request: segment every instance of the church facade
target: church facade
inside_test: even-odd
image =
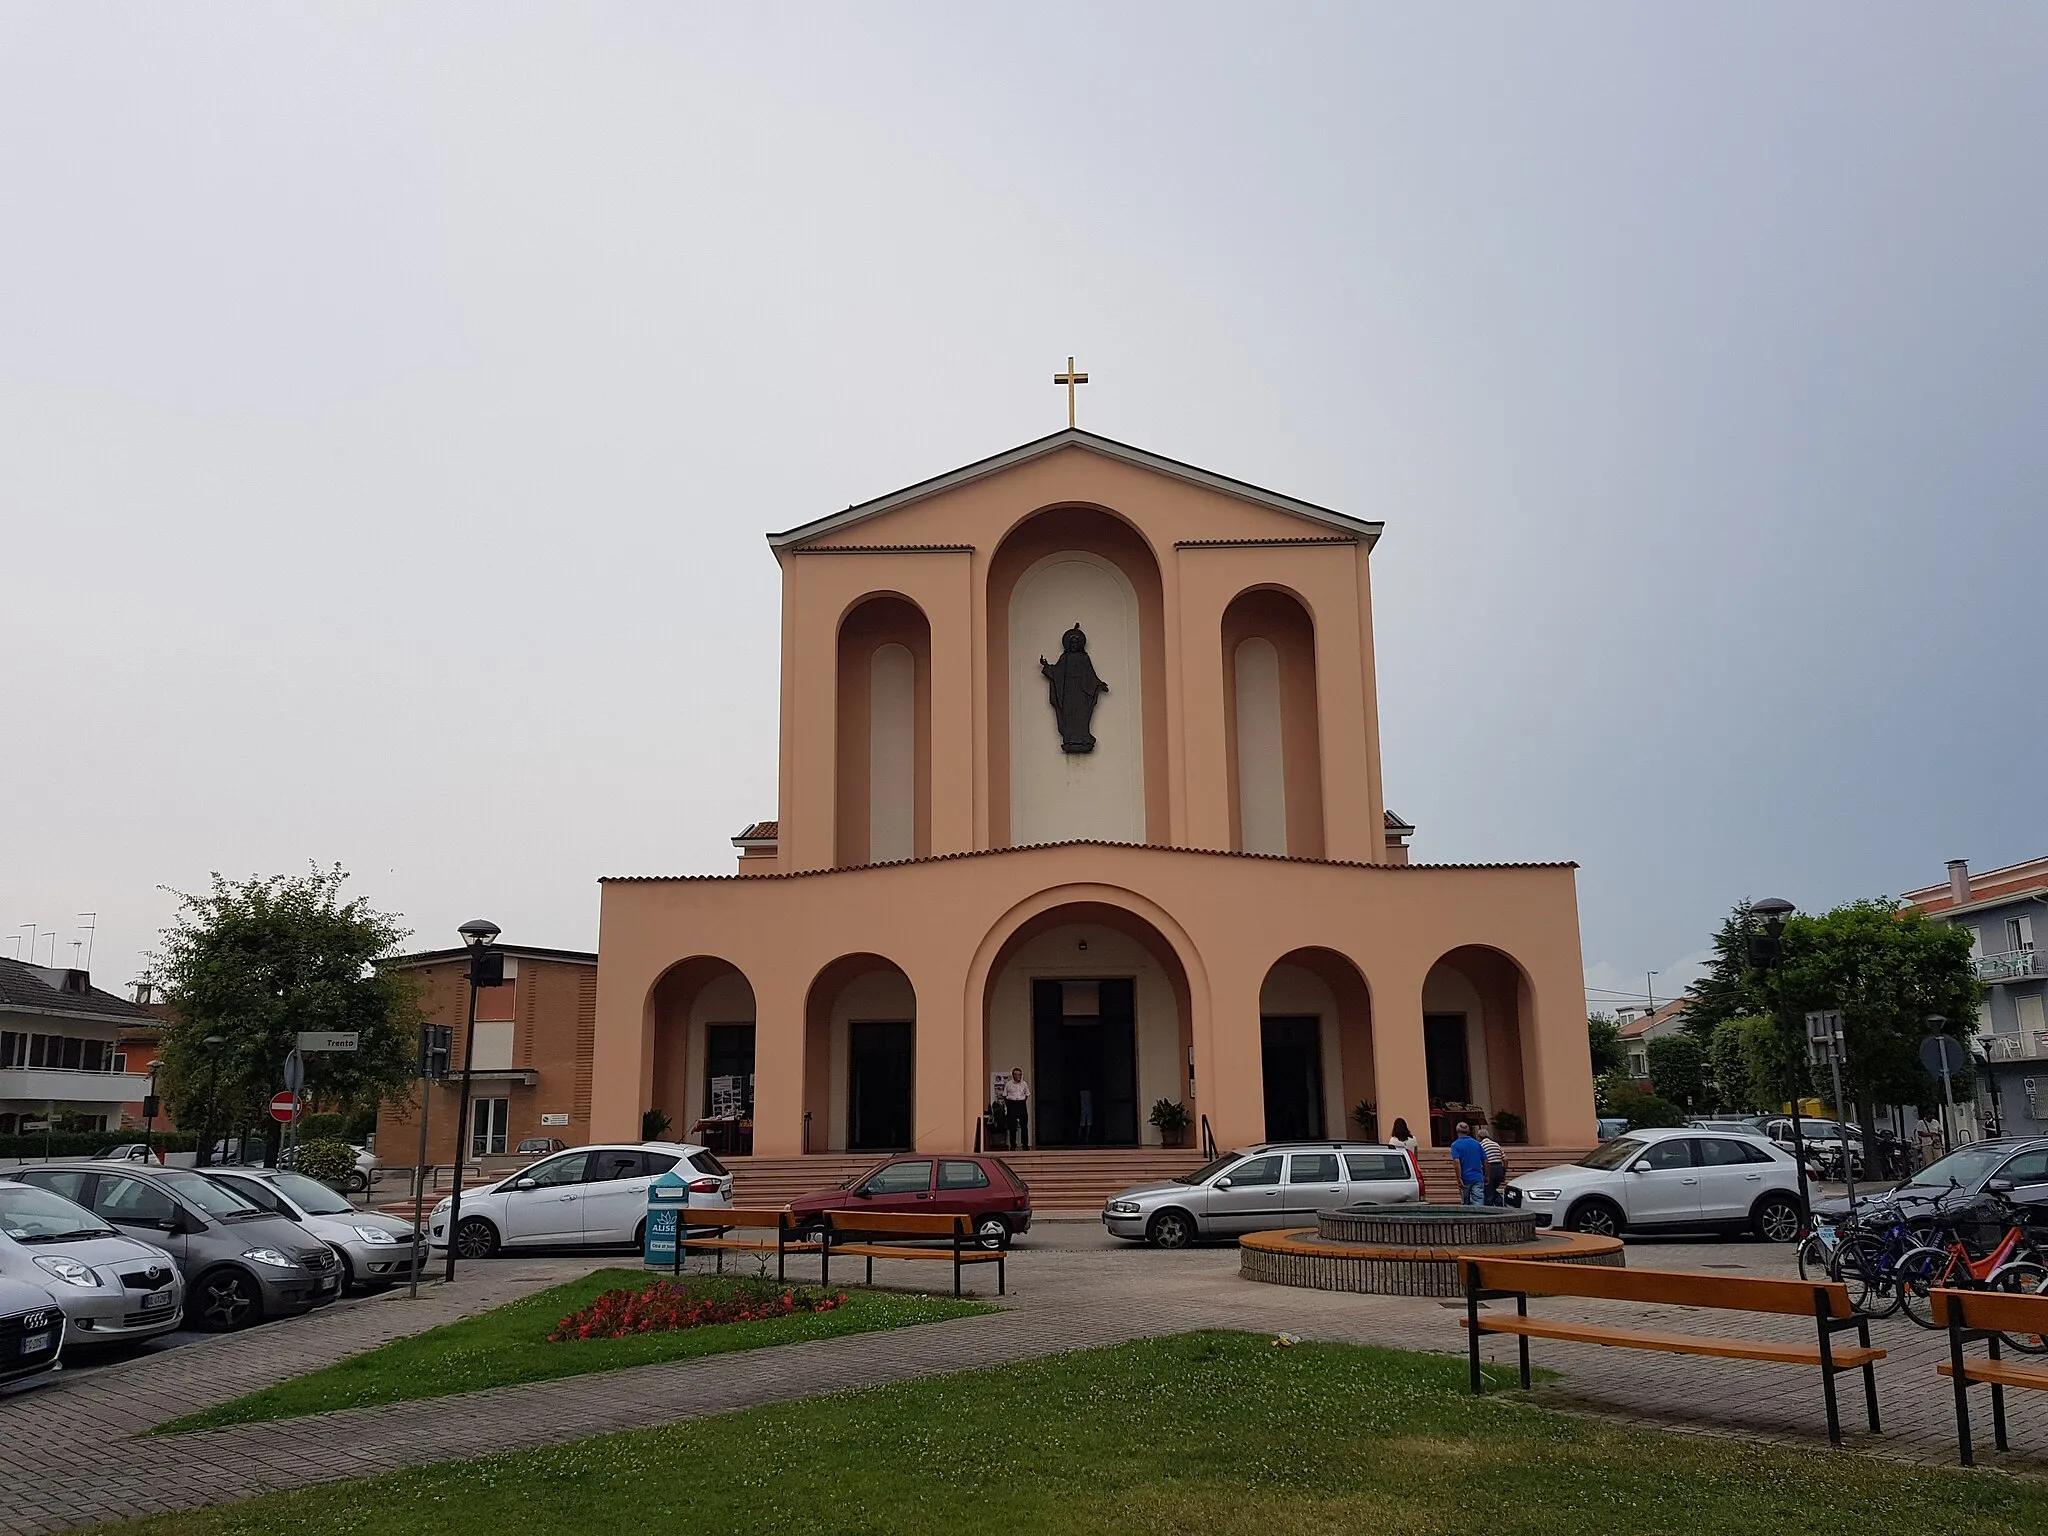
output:
[[[603,882],[591,1124],[595,1138],[637,1138],[644,1110],[662,1110],[680,1137],[708,1118],[747,1120],[754,1155],[972,1148],[999,1076],[1020,1067],[1031,1086],[1034,1148],[1158,1146],[1153,1106],[1177,1103],[1222,1146],[1296,1137],[1359,1137],[1365,1105],[1381,1137],[1399,1116],[1425,1141],[1462,1113],[1552,1146],[1590,1146],[1595,1138],[1573,865],[1433,866],[1408,860],[1408,828],[1383,803],[1371,607],[1371,556],[1381,526],[1072,429],[769,538],[783,578],[779,814],[742,832],[733,875],[610,878]]]

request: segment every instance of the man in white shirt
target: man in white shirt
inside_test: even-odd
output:
[[[1014,1067],[1002,1086],[1002,1095],[1005,1102],[1008,1134],[1008,1146],[1010,1150],[1029,1150],[1029,1088],[1020,1067]]]

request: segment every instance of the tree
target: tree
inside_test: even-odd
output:
[[[1761,1013],[1755,973],[1749,964],[1747,899],[1737,905],[1723,921],[1712,940],[1713,957],[1706,973],[1688,988],[1688,1005],[1681,1019],[1685,1030],[1706,1044],[1724,1021]]]
[[[215,872],[210,892],[198,896],[176,891],[180,908],[151,965],[172,1013],[160,1050],[159,1090],[182,1124],[213,1128],[246,1126],[264,1120],[266,1102],[283,1087],[283,1064],[301,1030],[356,1032],[358,1050],[305,1056],[305,1090],[318,1102],[360,1112],[408,1091],[416,1070],[416,1044],[423,1017],[410,974],[374,963],[396,952],[408,933],[394,916],[372,910],[364,898],[340,898],[348,874],[337,865],[330,870],[233,882]]]
[[[1617,1071],[1600,1080],[1598,1097],[1604,1113],[1626,1119],[1631,1129],[1679,1126],[1685,1123],[1686,1115],[1682,1108],[1659,1094],[1645,1091],[1623,1072]]]
[[[1770,1019],[1757,1016],[1724,1019],[1714,1030],[1708,1050],[1722,1108],[1766,1113],[1780,1108],[1790,1097],[1778,1032]]]
[[[1604,1014],[1593,1014],[1588,1017],[1589,1046],[1593,1073],[1596,1081],[1625,1067],[1625,1050],[1620,1041],[1619,1026],[1611,1016]]]
[[[1709,1082],[1707,1053],[1696,1038],[1685,1032],[1650,1040],[1647,1045],[1649,1075],[1654,1091],[1666,1099],[1695,1113],[1704,1113],[1718,1107]]]

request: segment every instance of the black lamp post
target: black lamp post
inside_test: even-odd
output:
[[[1794,904],[1782,898],[1771,897],[1750,904],[1746,914],[1762,926],[1751,931],[1748,938],[1750,964],[1771,978],[1772,1014],[1782,1042],[1785,1033],[1782,937],[1786,921],[1796,910]],[[1795,1082],[1792,1112],[1792,1148],[1797,1168],[1799,1200],[1803,1228],[1812,1225],[1807,1169],[1804,1158],[1800,1096]]]
[[[458,1115],[453,1190],[449,1217],[447,1254],[444,1281],[453,1281],[456,1264],[465,1151],[471,1096],[471,1073],[478,987],[498,984],[503,974],[502,958],[490,950],[501,931],[497,925],[481,918],[462,924],[458,931],[470,953],[468,1011]]]
[[[203,1143],[195,1161],[205,1167],[213,1164],[213,1133],[217,1119],[218,1081],[219,1070],[218,1049],[225,1041],[225,1036],[216,1034],[203,1037],[202,1045],[206,1048],[209,1066],[208,1089],[206,1102],[205,1131]]]

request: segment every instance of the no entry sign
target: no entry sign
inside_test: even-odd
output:
[[[273,1119],[288,1124],[296,1118],[299,1102],[293,1093],[287,1091],[276,1094],[270,1103],[270,1113]]]

